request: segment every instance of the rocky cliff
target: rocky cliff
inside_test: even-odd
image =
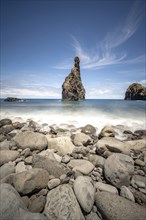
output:
[[[71,71],[71,72],[66,78],[62,86],[62,100],[65,100],[76,101],[85,99],[85,90],[82,83],[80,73],[80,64],[79,66],[80,61],[78,57],[75,57],[74,60],[74,66]]]
[[[146,87],[145,87],[138,83],[133,83],[133,84],[129,86],[125,94],[125,100],[146,100]]]

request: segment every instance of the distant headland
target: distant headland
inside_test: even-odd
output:
[[[23,102],[25,100],[14,97],[6,97],[8,98],[4,99],[4,101],[9,102]]]

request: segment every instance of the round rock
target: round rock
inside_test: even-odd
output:
[[[106,192],[97,192],[95,196],[95,200],[98,211],[100,212],[103,218],[103,219],[114,220],[145,220],[146,214],[146,212],[145,207],[143,207],[122,197],[121,196]]]
[[[94,135],[96,132],[95,126],[94,128],[93,126],[89,124],[87,125],[86,126],[82,128],[81,132],[82,132],[88,135]]]
[[[94,202],[95,190],[88,177],[79,176],[74,182],[74,191],[77,198],[79,202],[79,203],[84,211],[87,213],[89,213],[91,210],[93,206]]]
[[[89,174],[94,168],[94,165],[90,162],[86,160],[80,159],[75,159],[71,160],[68,164],[68,165],[70,168],[74,168],[74,170],[76,170],[80,172],[85,175]]]
[[[132,158],[126,155],[117,153],[118,154],[113,154],[106,159],[104,166],[104,174],[106,179],[111,183],[118,188],[122,188],[120,187],[124,185],[126,186],[129,186],[131,177],[134,173],[134,162]]]
[[[44,212],[47,217],[48,220],[63,220],[67,219],[72,220],[85,220],[82,213],[76,198],[71,187],[72,186],[67,185],[66,183],[55,188],[48,192],[47,197],[47,201],[45,207]]]
[[[23,149],[30,148],[30,150],[40,150],[40,151],[47,147],[47,140],[45,136],[45,135],[35,132],[27,131],[26,132],[22,132],[15,136],[14,139],[14,140],[19,147]]]

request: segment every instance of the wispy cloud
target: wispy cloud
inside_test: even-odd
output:
[[[35,87],[30,87],[24,88],[26,87],[20,88],[14,87],[8,88],[10,87],[6,87],[1,90],[1,97],[12,97],[29,98],[61,98],[61,93],[60,89],[48,86],[39,87],[33,88]]]
[[[39,82],[37,83],[30,80],[25,80],[15,79],[15,77],[12,81],[10,77],[10,79],[0,81],[1,87],[0,94],[1,92],[1,97],[5,98],[11,96],[9,97],[32,98],[60,98],[61,96],[61,89],[60,85],[55,84],[50,85],[46,83]]]
[[[73,36],[71,36],[73,41],[72,46],[76,55],[80,57],[82,68],[83,69],[96,69],[103,68],[107,66],[121,64],[134,64],[142,62],[146,61],[145,60],[145,55],[141,55],[137,57],[132,58],[128,58],[128,57],[127,53],[123,52],[122,53],[116,52],[116,49],[121,46],[121,45],[132,37],[138,29],[139,26],[142,18],[143,14],[139,7],[139,1],[136,1],[133,6],[129,14],[123,23],[118,26],[120,27],[118,27],[110,33],[108,33],[102,41],[98,43],[98,46],[94,46],[95,50],[91,52],[86,49],[82,47],[81,43]],[[55,68],[60,69],[68,69],[72,67],[72,60],[68,60],[63,62],[55,67]]]
[[[143,15],[142,11],[139,6],[139,1],[136,1],[133,6],[129,14],[123,23],[119,25],[119,27],[117,29],[110,33],[108,33],[103,42],[105,48],[109,49],[110,48],[114,48],[119,46],[125,42],[134,35],[134,34],[137,30],[141,21],[141,19]]]

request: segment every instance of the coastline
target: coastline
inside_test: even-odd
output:
[[[1,191],[4,196],[2,198],[3,203],[1,207],[2,219],[6,216],[15,214],[13,208],[26,210],[22,213],[24,218],[27,216],[32,219],[49,220],[51,216],[57,215],[59,220],[72,215],[72,219],[101,219],[106,216],[107,219],[110,219],[109,215],[116,216],[119,220],[121,215],[128,219],[136,219],[136,216],[143,220],[145,215],[146,197],[146,130],[140,130],[134,131],[128,127],[120,125],[115,126],[111,125],[100,129],[91,125],[85,125],[81,127],[77,127],[71,124],[53,125],[46,123],[40,124],[30,119],[25,121],[20,118],[16,118],[12,122],[9,118],[0,120],[0,151],[1,155],[0,160],[0,176],[1,178],[0,183]],[[15,205],[11,210],[4,205],[12,202],[12,196],[17,201],[23,201],[23,207],[20,203]],[[20,218],[20,214],[18,211],[14,217]],[[63,212],[58,214],[57,210],[61,209],[63,207]],[[107,211],[111,207],[111,214]],[[5,195],[9,192],[9,196]],[[29,176],[29,181],[26,177]],[[4,214],[3,210],[6,210]]]

